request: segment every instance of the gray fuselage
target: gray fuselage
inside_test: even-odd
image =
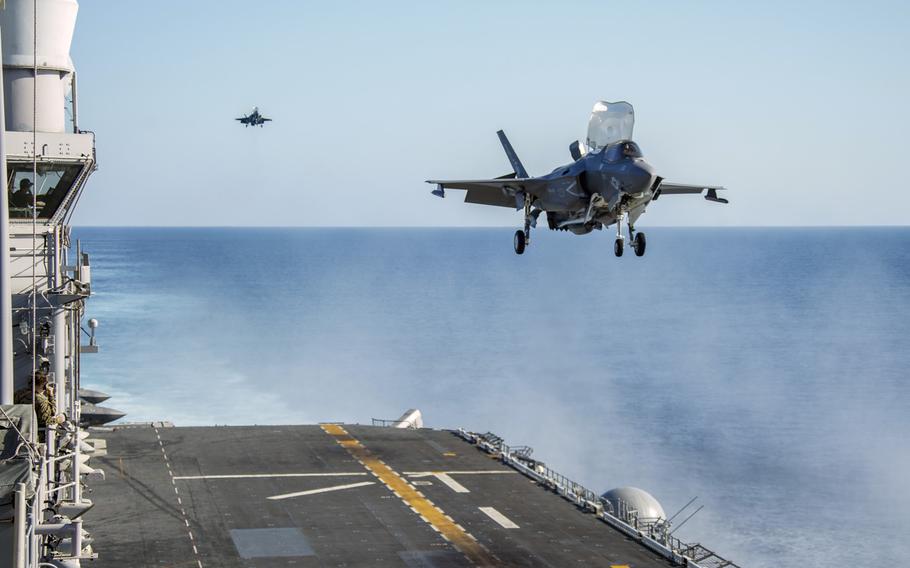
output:
[[[621,141],[609,145],[598,151],[585,155],[574,162],[555,169],[539,179],[549,181],[546,192],[534,201],[534,205],[545,211],[562,212],[572,212],[588,207],[591,195],[598,194],[607,202],[614,205],[622,201],[638,201],[651,191],[657,178],[654,169],[643,157],[637,144],[630,141]]]
[[[540,178],[547,181],[546,191],[538,195],[532,204],[539,209],[547,212],[548,223],[551,229],[566,229],[581,235],[599,227],[611,225],[626,212],[634,223],[654,194],[658,179],[652,166],[645,161],[637,144],[631,141],[619,141],[581,157],[572,163],[555,169],[549,174]],[[578,222],[583,216],[584,222]]]

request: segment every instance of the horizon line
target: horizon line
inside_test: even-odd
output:
[[[397,229],[462,229],[466,230],[477,229],[516,229],[511,225],[496,226],[442,225],[112,225],[72,224],[73,228],[178,229]],[[651,229],[809,229],[901,228],[910,228],[910,224],[898,224],[864,225],[854,225],[654,225],[646,228]]]

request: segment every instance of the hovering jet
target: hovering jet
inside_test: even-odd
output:
[[[629,102],[600,102],[594,105],[584,147],[577,140],[568,147],[574,162],[557,168],[550,173],[539,177],[529,176],[503,131],[496,132],[514,171],[494,179],[466,180],[427,180],[438,187],[431,194],[444,198],[446,189],[467,190],[465,202],[485,205],[515,208],[524,212],[524,228],[515,232],[514,251],[521,255],[530,241],[530,230],[536,226],[539,215],[545,211],[549,229],[567,231],[580,235],[616,225],[614,255],[622,256],[626,239],[623,234],[623,222],[627,225],[630,244],[637,256],[644,256],[646,245],[645,233],[635,231],[634,225],[649,204],[664,195],[691,194],[704,194],[706,200],[719,203],[729,203],[716,195],[723,187],[672,183],[664,181],[644,159],[640,148],[632,139],[635,112]]]
[[[253,111],[248,115],[238,118],[234,120],[240,121],[245,127],[252,126],[258,126],[262,127],[266,121],[272,121],[272,119],[262,116],[259,111],[258,107],[254,107]]]

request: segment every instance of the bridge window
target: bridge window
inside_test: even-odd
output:
[[[31,163],[11,163],[8,172],[8,187],[9,213],[11,219],[31,219],[34,209],[37,205],[37,218],[47,219],[54,215],[69,190],[74,184],[82,168],[82,164],[38,164],[36,177]]]

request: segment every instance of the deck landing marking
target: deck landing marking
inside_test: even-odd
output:
[[[450,488],[457,493],[469,493],[470,491],[465,487],[456,481],[447,474],[445,473],[438,473],[434,475],[438,480]]]
[[[367,472],[350,472],[328,473],[321,472],[319,473],[276,473],[272,474],[268,473],[258,474],[236,474],[214,475],[176,476],[172,479],[179,480],[221,479],[263,478],[303,477],[327,477],[360,476],[366,476]]]
[[[448,470],[444,471],[411,471],[403,472],[403,474],[409,477],[415,477],[430,476],[439,474],[458,475],[475,475],[498,474],[518,474],[518,472],[513,470]]]
[[[497,523],[504,528],[509,529],[517,529],[520,527],[493,507],[479,507],[480,510]]]
[[[194,537],[190,528],[190,524],[185,510],[182,506],[182,502],[175,482],[175,478],[171,469],[168,457],[165,450],[160,434],[157,427],[153,426],[167,469],[176,497],[187,531],[188,538],[192,546],[193,552],[196,557],[196,561],[198,568],[203,568],[203,565],[199,557],[199,553],[194,541]]]
[[[432,505],[426,498],[421,496],[414,487],[399,474],[380,460],[341,426],[336,424],[321,424],[322,429],[332,437],[366,468],[372,472],[394,493],[411,508],[435,530],[473,563],[480,566],[494,566],[502,564],[497,558],[471,536],[449,519],[441,509]]]
[[[269,500],[278,500],[290,498],[317,494],[373,485],[376,483],[372,481],[366,481],[368,482],[363,482],[334,486],[321,488],[290,493],[272,496],[268,497]]]

